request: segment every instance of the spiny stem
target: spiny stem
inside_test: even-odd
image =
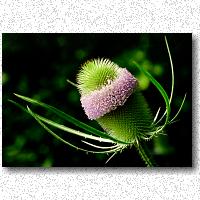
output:
[[[151,159],[153,158],[149,158],[151,157],[147,155],[149,154],[147,148],[143,148],[145,147],[140,144],[142,143],[138,143],[136,144],[135,145],[135,146],[139,152],[140,155],[143,160],[147,166],[148,167],[154,167],[155,163],[154,165],[155,162]]]

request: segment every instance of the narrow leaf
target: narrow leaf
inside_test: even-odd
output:
[[[63,119],[91,133],[100,137],[110,139],[116,142],[124,144],[129,144],[131,143],[121,141],[116,139],[113,137],[109,135],[105,132],[100,131],[82,122],[58,109],[54,107],[34,99],[17,94],[14,94],[18,97],[30,103],[40,106],[49,110]]]
[[[139,70],[144,73],[155,86],[157,88],[164,99],[166,106],[166,117],[165,122],[160,131],[166,126],[169,120],[170,113],[171,109],[170,107],[169,100],[168,96],[165,90],[164,89],[156,79],[148,72],[142,67],[140,67],[135,61],[134,63]]]
[[[82,142],[90,146],[101,149],[111,149],[121,146],[117,144],[117,145],[110,146],[104,147],[106,146],[101,146],[95,145],[93,144],[82,140]]]
[[[43,123],[42,122],[37,116],[37,115],[34,114],[28,106],[27,107],[28,111],[35,119],[44,129],[57,139],[62,142],[78,150],[79,150],[92,153],[109,153],[116,152],[116,149],[112,150],[114,149],[111,150],[105,151],[92,151],[81,148],[78,147],[70,143],[63,139],[59,136],[56,134]]]
[[[174,69],[172,60],[170,51],[167,40],[166,35],[165,37],[165,41],[169,57],[170,61],[171,71],[171,91],[170,96],[169,103],[170,105],[173,97],[174,85]],[[163,118],[166,114],[166,111],[165,111],[161,118],[155,123],[158,124]]]
[[[171,119],[170,123],[173,123],[175,119],[176,119],[180,112],[184,104],[187,94],[185,94],[180,107],[178,111],[172,119]]]
[[[35,113],[33,114],[40,120],[52,126],[62,130],[66,132],[68,132],[82,137],[94,140],[96,140],[101,142],[116,143],[112,141],[113,140],[98,137],[91,135],[78,131],[74,129],[72,129],[63,125],[59,124],[44,117],[42,117],[42,116]],[[30,114],[33,113],[31,110],[31,113],[29,111],[19,104],[11,100],[9,100],[10,102],[14,104],[20,108],[24,111]],[[29,109],[30,111],[30,108]]]

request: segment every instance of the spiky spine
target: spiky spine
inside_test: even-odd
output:
[[[97,120],[100,125],[110,134],[120,140],[126,142],[136,142],[142,138],[145,134],[151,131],[153,127],[151,126],[152,120],[153,119],[149,108],[145,99],[139,90],[138,90],[131,95],[123,106],[119,107],[115,110],[109,113],[98,119]]]

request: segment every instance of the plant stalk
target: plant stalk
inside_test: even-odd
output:
[[[145,146],[140,143],[141,144],[137,143],[139,144],[135,144],[135,146],[137,149],[142,159],[145,163],[147,166],[148,167],[152,167],[156,166],[155,161],[151,158],[153,157],[148,154],[150,154],[149,151],[146,146]]]

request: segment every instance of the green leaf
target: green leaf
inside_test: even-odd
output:
[[[178,111],[175,115],[170,121],[169,124],[170,122],[170,124],[174,122],[175,118],[176,119],[180,112],[182,108],[186,98],[187,94],[186,93],[183,99],[180,107]]]
[[[117,148],[105,151],[91,151],[86,149],[80,148],[70,143],[63,139],[55,133],[44,124],[35,113],[31,111],[31,110],[27,105],[27,109],[31,116],[33,116],[38,123],[48,132],[57,139],[62,142],[78,150],[79,150],[92,153],[110,153],[115,152],[120,150],[118,146]]]
[[[82,122],[58,109],[54,107],[34,99],[17,94],[14,94],[21,99],[22,99],[28,102],[42,107],[52,112],[60,117],[65,120],[77,126],[78,127],[83,129],[93,134],[103,138],[113,140],[115,142],[117,142],[123,144],[129,144],[131,143],[121,141],[116,139],[113,137],[109,135],[105,132],[100,131]]]
[[[116,148],[121,146],[121,147],[123,146],[118,144],[116,145],[111,146],[107,146],[105,147],[106,146],[101,146],[95,145],[91,143],[87,142],[83,140],[82,141],[82,142],[90,146],[101,149],[111,149]]]
[[[166,36],[165,35],[165,40],[166,44],[169,57],[170,61],[171,71],[171,75],[172,79],[171,82],[171,92],[169,101],[170,105],[172,100],[173,95],[174,85],[174,75],[173,64],[170,51],[167,40]]]
[[[170,96],[169,103],[170,105],[173,97],[174,85],[174,75],[173,64],[170,51],[167,40],[166,35],[165,37],[165,41],[169,57],[170,61],[171,71],[171,91]],[[154,124],[158,124],[163,118],[166,114],[166,111],[165,111],[161,118]]]
[[[34,112],[34,116],[36,116],[39,120],[44,122],[52,126],[62,130],[66,132],[68,132],[82,137],[94,140],[97,140],[102,142],[115,143],[115,142],[111,141],[113,140],[98,137],[84,133],[76,130],[57,123],[39,115],[35,113]],[[33,116],[32,114],[33,112],[31,111],[31,114],[29,110],[31,110],[29,107],[29,109],[25,109],[24,107],[17,103],[11,100],[9,100],[10,102],[14,104],[20,108],[24,111],[30,114]]]
[[[155,86],[158,90],[164,99],[166,107],[166,117],[164,125],[159,129],[160,130],[155,132],[158,132],[164,129],[164,128],[168,123],[171,110],[170,105],[169,99],[167,94],[163,87],[160,84],[152,75],[143,68],[139,66],[136,62],[134,62],[135,66],[143,73],[144,73]]]

